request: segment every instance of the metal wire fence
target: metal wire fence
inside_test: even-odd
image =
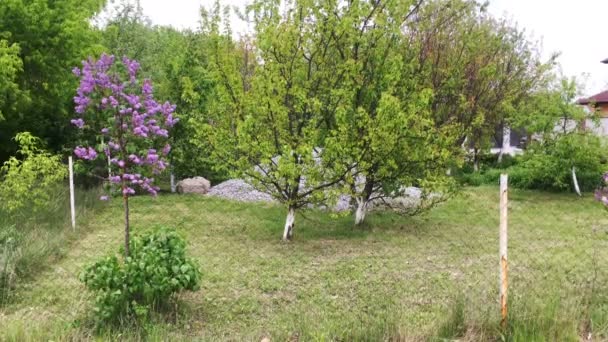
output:
[[[167,185],[157,199],[137,195],[131,199],[131,219],[134,234],[159,224],[174,227],[188,240],[188,252],[199,264],[203,273],[201,291],[181,295],[178,300],[183,308],[174,313],[176,325],[163,325],[161,338],[203,340],[324,340],[426,340],[445,339],[476,340],[603,340],[608,338],[608,268],[602,263],[608,256],[608,221],[601,209],[589,196],[510,190],[508,205],[508,281],[507,321],[501,326],[499,240],[500,208],[498,187],[467,188],[463,193],[421,216],[404,217],[381,211],[372,213],[361,227],[355,227],[349,213],[338,214],[316,209],[302,211],[297,215],[294,240],[288,243],[280,242],[286,209],[276,203],[258,202],[242,203],[205,195],[170,193]],[[76,278],[82,265],[118,248],[123,232],[120,200],[111,202],[82,224],[86,227],[78,243],[49,272],[60,270],[70,281],[55,282],[47,280],[44,287],[57,286],[53,293],[81,293],[75,297],[60,297],[42,304],[50,320],[65,321],[66,313],[52,306],[71,307],[70,317],[84,315],[91,305]]]

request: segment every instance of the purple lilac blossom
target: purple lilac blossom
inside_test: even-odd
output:
[[[74,125],[80,129],[82,129],[84,126],[84,120],[80,118],[76,119],[72,119],[70,122]]]
[[[143,177],[139,174],[130,174],[131,167],[149,165],[151,171],[157,173],[166,168],[166,161],[161,158],[155,149],[150,149],[140,157],[136,154],[125,155],[127,144],[134,140],[139,140],[154,137],[154,141],[158,141],[158,137],[169,137],[168,128],[173,126],[179,119],[172,117],[176,107],[168,102],[160,104],[153,97],[153,87],[151,79],[146,79],[138,86],[137,74],[140,68],[139,63],[126,57],[122,58],[122,66],[128,76],[128,82],[124,82],[119,73],[114,72],[115,59],[113,55],[103,54],[97,61],[92,58],[83,61],[81,68],[74,68],[71,72],[81,80],[75,98],[74,96],[75,111],[82,116],[89,110],[111,111],[116,123],[113,128],[102,128],[99,132],[110,137],[107,147],[103,147],[103,151],[108,158],[115,154],[111,160],[112,164],[121,168],[125,173],[122,178],[118,176],[111,177],[109,181],[114,182],[128,181],[134,186],[138,186],[155,196],[160,188],[153,186],[153,178]],[[73,151],[80,159],[94,160],[97,156],[97,152],[92,148],[79,146]],[[80,128],[84,128],[84,118],[73,118],[72,123]],[[167,156],[171,149],[170,145],[166,144],[162,149],[162,155]],[[131,195],[135,193],[134,189],[128,187],[122,190],[125,195]]]
[[[168,144],[167,144],[163,147],[162,152],[162,154],[166,156],[167,155],[168,155],[171,150],[171,146]]]
[[[132,155],[129,155],[129,160],[132,162],[136,165],[141,165],[142,163],[141,158],[134,154],[130,154]]]

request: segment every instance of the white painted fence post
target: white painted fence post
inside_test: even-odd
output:
[[[74,191],[73,170],[73,161],[72,156],[69,156],[68,161],[69,159],[69,178],[70,196],[70,200],[71,220],[71,224],[74,231],[76,226],[75,215],[75,206]]]
[[[508,174],[501,174],[500,179],[500,214],[499,237],[499,255],[500,261],[499,265],[500,273],[500,283],[499,290],[500,294],[501,316],[501,326],[505,329],[507,325],[507,304],[508,282],[508,268],[507,253],[508,231]]]

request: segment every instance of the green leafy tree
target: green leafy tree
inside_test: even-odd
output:
[[[10,44],[5,40],[0,39],[0,121],[3,121],[3,112],[13,112],[14,110],[20,94],[19,88],[16,82],[17,75],[22,69],[23,65],[22,61],[19,57],[19,48],[17,44]]]
[[[541,62],[536,44],[528,40],[522,31],[503,19],[497,19],[487,13],[487,4],[480,4],[475,1],[461,0],[437,0],[428,3],[422,7],[417,19],[407,26],[419,53],[418,72],[422,80],[434,93],[431,105],[436,125],[441,126],[449,123],[458,125],[460,131],[455,143],[459,146],[466,142],[466,146],[472,148],[474,153],[473,157],[475,164],[480,151],[488,147],[495,132],[515,111],[514,110],[541,85],[545,82],[547,73],[553,66],[556,56],[552,56],[547,62]]]
[[[2,0],[0,4],[0,39],[7,42],[0,46],[19,47],[19,56],[22,66],[16,75],[15,82],[23,95],[10,100],[9,107],[3,108],[4,121],[0,122],[0,160],[5,160],[16,151],[17,147],[11,139],[18,131],[28,131],[45,141],[49,149],[59,151],[71,138],[68,121],[71,111],[72,90],[76,83],[73,77],[67,71],[88,55],[101,51],[100,39],[90,20],[103,6],[105,0]],[[3,64],[1,73],[5,72]]]
[[[381,1],[375,2],[353,1],[332,9],[330,19],[340,23],[339,30],[333,37],[336,54],[349,67],[345,76],[348,85],[348,105],[341,107],[330,121],[336,127],[330,132],[331,138],[327,144],[328,153],[332,152],[336,159],[348,160],[355,167],[344,183],[356,201],[355,224],[363,223],[369,203],[373,201],[382,201],[400,212],[416,213],[422,206],[404,207],[391,199],[404,196],[408,186],[423,187],[425,199],[430,199],[429,193],[440,188],[447,192],[450,182],[446,174],[449,163],[456,156],[454,146],[454,127],[450,125],[436,126],[430,107],[433,93],[431,89],[417,80],[415,47],[409,42],[409,36],[402,31],[403,25],[416,18],[422,1]],[[424,207],[428,208],[437,202],[438,196],[434,200],[424,201]]]
[[[344,90],[347,86],[345,76],[350,65],[343,63],[331,46],[331,37],[345,24],[335,20],[323,20],[323,16],[335,8],[336,4],[313,1],[274,2],[256,1],[249,7],[249,14],[253,19],[256,38],[253,47],[235,48],[227,32],[219,33],[219,6],[216,6],[207,24],[211,34],[217,37],[212,63],[213,76],[220,82],[205,121],[197,123],[205,144],[212,145],[214,157],[237,176],[244,176],[256,187],[271,194],[289,209],[282,239],[289,240],[293,235],[296,210],[309,204],[326,200],[326,190],[340,182],[349,170],[341,161],[326,155],[324,148],[327,136],[327,122],[342,104]],[[282,6],[288,6],[283,16]]]
[[[539,135],[544,139],[549,139],[557,134],[566,134],[575,130],[583,128],[583,123],[585,119],[589,119],[593,121],[597,120],[597,113],[586,113],[582,106],[576,104],[575,101],[581,94],[582,84],[574,77],[570,78],[562,77],[550,81],[546,87],[541,88],[536,91],[520,106],[515,114],[511,116],[509,122],[511,126]]]

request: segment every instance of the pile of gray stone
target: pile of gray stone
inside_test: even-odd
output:
[[[257,190],[251,185],[240,179],[231,179],[213,186],[208,193],[208,195],[239,201],[248,202],[262,201],[263,202],[271,202],[275,201],[271,195]]]
[[[182,180],[177,185],[177,191],[180,193],[190,193],[203,194],[243,202],[273,202],[277,201],[269,194],[258,190],[242,179],[231,179],[213,186],[212,187],[208,180],[202,177],[195,177]],[[378,199],[371,202],[367,207],[371,210],[385,209],[389,206],[408,208],[413,208],[420,204],[422,192],[419,188],[413,187],[404,188],[403,196],[384,200]],[[353,202],[348,194],[339,195],[337,202],[330,209],[336,212],[351,210],[353,207]],[[324,206],[320,208],[328,208]]]

